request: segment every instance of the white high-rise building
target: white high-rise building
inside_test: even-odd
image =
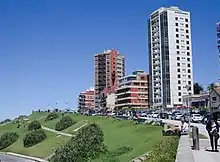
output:
[[[185,11],[180,10],[178,7],[170,7],[168,8],[162,7],[150,14],[150,18],[148,24],[149,61],[150,85],[151,103],[154,108],[172,108],[176,106],[182,105],[182,96],[194,93],[193,92],[193,81],[192,58],[191,31],[190,24],[190,13]]]

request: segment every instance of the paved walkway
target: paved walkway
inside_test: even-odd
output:
[[[199,140],[200,150],[192,150],[191,148],[193,141],[192,143],[192,139],[189,139],[189,136],[182,136],[180,140],[178,149],[177,153],[177,157],[176,162],[220,162],[220,152],[212,152],[208,151],[211,150],[209,139],[201,139]],[[208,137],[208,133],[206,130],[206,125],[195,123],[191,123],[191,125],[196,126],[199,128],[199,133],[204,135]],[[180,125],[181,123],[180,121],[170,120],[163,120],[163,122],[170,124],[176,125]],[[220,144],[218,148],[220,151]],[[220,140],[219,141],[220,143]]]
[[[73,137],[74,135],[73,134],[65,133],[60,131],[56,131],[56,130],[46,127],[42,126],[42,129],[46,130],[47,131],[48,131],[61,135],[69,137]]]

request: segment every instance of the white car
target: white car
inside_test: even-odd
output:
[[[157,113],[153,113],[152,116],[152,118],[158,118],[159,116],[159,114]]]
[[[180,120],[182,116],[182,114],[178,113],[176,114],[175,115],[175,120]]]
[[[192,122],[201,122],[203,118],[200,114],[192,114],[192,119],[191,117]]]

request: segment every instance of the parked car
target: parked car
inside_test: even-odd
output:
[[[203,118],[200,114],[192,114],[192,117],[191,118],[192,122],[201,122]]]
[[[180,113],[176,113],[175,116],[175,120],[180,120],[183,114]]]
[[[158,118],[159,116],[159,114],[157,113],[153,113],[152,116],[152,118]]]
[[[168,119],[168,114],[166,113],[160,113],[160,118],[163,119]]]

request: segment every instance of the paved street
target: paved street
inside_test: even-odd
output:
[[[1,162],[33,162],[35,161],[24,159],[25,158],[21,158],[14,156],[8,155],[0,154],[0,158]]]

